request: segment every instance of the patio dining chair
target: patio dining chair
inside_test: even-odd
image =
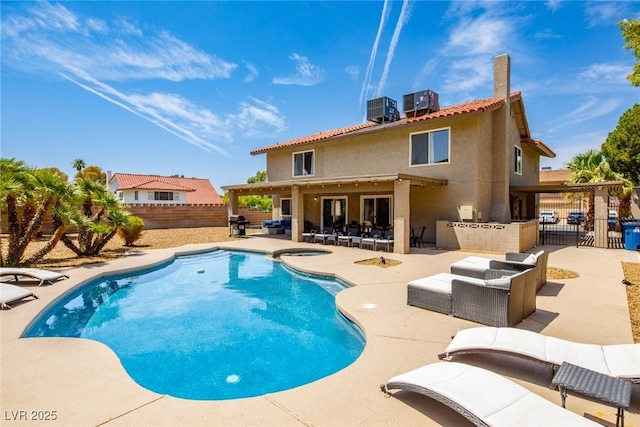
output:
[[[422,225],[415,233],[412,229],[411,236],[411,246],[414,247],[422,247],[424,244],[423,240],[424,234],[426,227]]]

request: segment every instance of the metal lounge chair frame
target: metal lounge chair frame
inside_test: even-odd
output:
[[[39,282],[38,286],[42,286],[45,282],[51,284],[55,281],[69,278],[65,274],[49,270],[34,268],[0,267],[0,277],[13,276],[14,281],[17,282],[23,277],[38,280]]]
[[[32,292],[26,289],[19,286],[14,285],[5,283],[0,283],[0,307],[3,309],[9,309],[11,308],[10,304],[14,302],[19,301],[25,298],[32,297],[35,299],[39,298]]]

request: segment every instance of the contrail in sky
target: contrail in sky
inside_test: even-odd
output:
[[[390,66],[393,59],[395,49],[399,39],[401,31],[404,25],[408,20],[410,16],[410,7],[411,3],[410,0],[404,0],[402,6],[402,7],[392,38],[389,48],[384,68],[383,73],[377,88],[377,93],[376,97],[382,96],[382,92],[386,83]]]
[[[378,29],[374,43],[372,48],[368,65],[365,74],[362,88],[359,101],[360,105],[362,105],[366,96],[371,79],[371,77],[373,66],[377,53],[378,47],[385,23],[386,23],[390,10],[389,6],[390,2],[389,0],[385,0],[383,6],[382,14],[380,20]]]

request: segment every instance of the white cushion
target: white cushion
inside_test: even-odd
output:
[[[524,263],[529,264],[533,264],[533,265],[537,264],[537,259],[536,255],[532,254],[531,254],[522,261]]]
[[[627,344],[625,345],[607,345],[603,346],[604,357],[612,376],[623,378],[636,379],[640,378],[640,344]]]
[[[447,273],[440,273],[434,275],[418,279],[408,282],[408,285],[436,292],[451,293],[451,284],[453,279],[463,280],[481,285],[485,285],[485,280],[479,279]]]

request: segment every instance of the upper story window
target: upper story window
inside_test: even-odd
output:
[[[444,163],[449,163],[450,133],[450,128],[438,130],[410,134],[411,152],[411,166]]]
[[[148,199],[151,200],[165,200],[170,201],[175,200],[179,200],[179,193],[168,192],[164,191],[156,191],[154,192],[148,192]]]
[[[293,177],[300,176],[315,175],[315,169],[314,165],[315,161],[314,151],[312,149],[311,151],[299,152],[293,154]]]
[[[519,174],[517,175],[522,175],[522,151],[520,147],[516,146],[514,146],[514,173]]]

